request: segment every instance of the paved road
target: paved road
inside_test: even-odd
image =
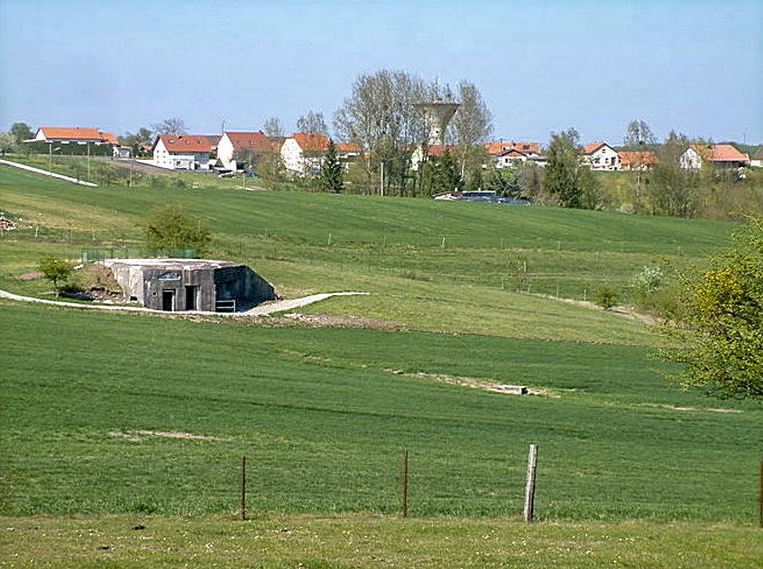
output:
[[[97,187],[97,184],[85,181],[72,177],[63,175],[18,163],[10,161],[4,159],[0,159],[0,164],[4,164],[36,173],[41,174],[60,179],[81,185],[92,187]]]
[[[188,311],[178,312],[178,314],[199,314],[229,316],[261,316],[305,306],[331,297],[370,294],[362,292],[338,292],[334,293],[325,293],[312,295],[296,299],[285,300],[270,302],[259,305],[247,311],[226,313],[222,312]],[[150,309],[144,307],[100,304],[90,304],[59,301],[23,296],[0,290],[0,298],[6,298],[19,301],[30,302],[76,308],[134,312],[164,313],[163,311]]]

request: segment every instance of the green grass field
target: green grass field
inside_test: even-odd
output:
[[[381,319],[397,326],[312,326],[281,318],[242,319],[129,315],[30,305],[2,300],[0,405],[2,514],[3,566],[164,566],[191,562],[200,567],[240,560],[236,565],[264,567],[377,567],[389,562],[411,566],[603,567],[608,566],[749,567],[754,551],[761,406],[750,402],[721,402],[680,390],[664,376],[670,369],[651,355],[661,340],[648,326],[625,316],[546,298],[532,292],[581,300],[599,283],[612,283],[624,290],[642,266],[659,261],[686,268],[724,245],[733,227],[728,224],[565,210],[290,192],[249,192],[211,185],[183,191],[167,188],[81,188],[2,167],[0,205],[22,228],[2,234],[0,287],[45,297],[52,285],[16,277],[35,270],[39,256],[52,253],[77,259],[84,248],[140,247],[141,226],[152,206],[174,200],[208,222],[216,238],[210,256],[247,262],[288,296],[352,289],[371,294],[331,299],[300,310],[312,315]],[[540,446],[535,527],[520,525],[528,445]],[[239,470],[242,456],[248,458],[250,524],[232,523],[239,505]],[[406,449],[410,455],[409,520],[401,520],[401,454]],[[516,396],[486,391],[488,384],[526,384],[540,395]],[[129,526],[135,519],[157,530],[144,550]],[[294,529],[295,541],[270,540],[273,525]],[[485,557],[475,543],[495,530],[501,536],[485,542]],[[222,535],[238,536],[237,547],[222,548]],[[345,535],[365,545],[353,549]],[[687,543],[684,558],[674,556]]]

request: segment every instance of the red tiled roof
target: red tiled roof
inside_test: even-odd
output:
[[[239,150],[243,148],[251,149],[256,152],[272,152],[276,150],[274,141],[260,131],[255,132],[225,132],[231,142],[234,150]]]
[[[456,146],[450,145],[432,145],[427,147],[427,156],[440,156],[444,155],[448,151],[454,152]]]
[[[160,139],[164,144],[165,148],[170,152],[188,152],[205,153],[212,152],[213,146],[209,136],[201,135],[184,135],[162,134],[157,137],[156,145]]]
[[[749,156],[746,154],[741,152],[731,144],[716,144],[712,146],[712,155],[711,160],[715,162],[745,162],[749,161]]]
[[[633,164],[654,164],[659,161],[655,152],[649,151],[622,151],[617,153],[619,154],[621,165],[625,166]]]
[[[46,139],[51,140],[61,140],[107,142],[107,143],[118,144],[117,140],[113,133],[105,133],[96,128],[80,127],[39,127],[38,134],[41,130]]]
[[[337,151],[346,152],[360,152],[361,150],[360,146],[354,143],[335,143],[335,147]]]
[[[318,133],[293,133],[290,138],[294,139],[303,151],[314,152],[325,152],[328,148],[328,138],[322,134]]]
[[[484,146],[488,153],[488,154],[495,155],[499,154],[505,150],[506,150],[506,144],[502,142],[488,142],[483,144]]]
[[[119,143],[114,133],[101,133],[101,134],[106,141],[107,142],[116,145],[120,144]]]
[[[581,152],[584,154],[591,154],[598,150],[600,147],[606,145],[606,143],[602,142],[593,142],[595,143],[590,143],[584,146]]]
[[[540,155],[541,151],[540,143],[536,142],[520,142],[513,141],[509,142],[490,142],[483,144],[489,154],[494,155],[500,155],[500,154],[513,149],[517,150],[523,153],[530,153]]]

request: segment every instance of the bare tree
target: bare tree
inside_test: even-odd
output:
[[[329,135],[328,128],[324,119],[323,114],[319,112],[318,113],[311,111],[299,118],[296,124],[298,132],[309,133],[318,133],[328,137]]]
[[[378,171],[381,191],[389,184],[394,184],[399,192],[403,190],[405,176],[408,170],[410,154],[414,146],[422,140],[424,131],[423,118],[414,106],[426,99],[427,87],[422,80],[402,71],[382,70],[372,75],[360,75],[353,84],[351,96],[347,98],[335,114],[334,121],[335,131],[341,140],[357,143],[363,150],[367,159],[365,163],[368,189],[374,186],[373,181]]]
[[[484,153],[482,143],[486,142],[493,133],[492,115],[476,86],[468,81],[461,81],[458,85],[458,97],[460,105],[449,126],[449,137],[455,144],[462,178],[465,177],[466,166],[470,159],[482,160]]]
[[[162,122],[151,126],[151,130],[158,134],[168,134],[183,135],[187,132],[184,120],[176,117],[171,117],[166,119]]]
[[[266,136],[271,137],[280,137],[284,136],[284,129],[280,120],[276,117],[269,117],[265,122],[263,126],[263,131]]]
[[[645,147],[653,147],[657,142],[656,138],[652,132],[648,124],[642,120],[633,120],[628,124],[625,136],[623,140],[623,145],[628,148],[637,149],[642,149]]]

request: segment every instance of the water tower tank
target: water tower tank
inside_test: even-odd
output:
[[[446,129],[449,122],[459,107],[458,103],[435,102],[416,104],[416,108],[423,114],[428,134],[427,144],[430,146],[435,145],[443,145]]]

